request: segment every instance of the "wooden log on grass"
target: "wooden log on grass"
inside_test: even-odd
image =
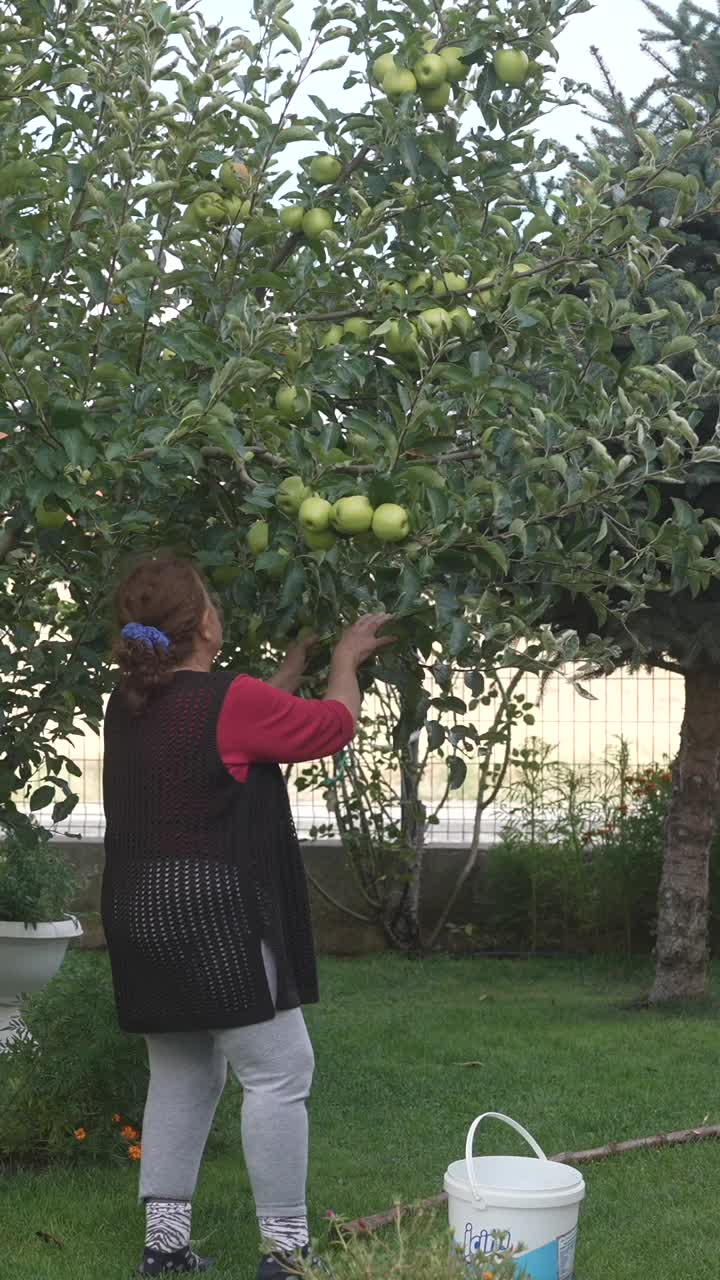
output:
[[[583,1151],[559,1153],[549,1158],[555,1162],[569,1164],[582,1164],[599,1161],[636,1151],[683,1145],[720,1138],[720,1124],[653,1135],[649,1137],[609,1143],[604,1146]],[[358,1219],[348,1223],[338,1224],[338,1229],[344,1234],[353,1236],[372,1232],[389,1225],[406,1215],[434,1210],[447,1202],[447,1193],[441,1193],[412,1205],[395,1205],[392,1210]]]

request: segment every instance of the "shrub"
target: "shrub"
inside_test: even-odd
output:
[[[22,1013],[29,1035],[13,1040],[5,1053],[0,1056],[0,1092],[5,1100],[0,1114],[0,1158],[32,1158],[65,1157],[75,1161],[112,1156],[127,1161],[130,1147],[137,1145],[138,1139],[120,1135],[124,1127],[139,1135],[147,1078],[146,1054],[142,1037],[126,1035],[118,1029],[113,1000],[108,959],[105,955],[71,952],[57,976],[45,989],[23,1002]]]
[[[27,818],[19,817],[13,824],[13,828],[3,830],[4,838],[0,844],[0,920],[29,923],[54,922],[64,918],[76,886],[76,879],[57,846],[53,845],[49,833]]]
[[[141,1125],[148,1080],[147,1056],[143,1036],[124,1033],[118,1028],[108,956],[101,952],[71,951],[58,975],[42,991],[24,1000],[21,1012],[29,1034],[11,1042],[6,1052],[0,1055],[0,1161],[23,1162],[112,1160],[130,1166],[140,1157]],[[225,1148],[231,1131],[234,1147],[239,1131],[238,1109],[242,1092],[231,1079],[224,1095],[209,1144],[209,1150]]]

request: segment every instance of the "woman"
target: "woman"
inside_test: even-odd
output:
[[[230,1065],[243,1087],[242,1143],[265,1252],[258,1266],[258,1280],[279,1280],[310,1250],[305,1195],[308,1140],[307,1101],[315,1062],[300,1006],[319,999],[305,874],[280,763],[320,759],[342,749],[353,737],[362,702],[355,672],[366,659],[392,641],[375,635],[389,615],[369,614],[345,632],[334,651],[325,699],[311,701],[293,697],[306,665],[307,645],[295,642],[274,679],[266,683],[211,667],[222,646],[222,624],[197,570],[189,562],[169,557],[141,561],[114,595],[118,636],[114,653],[123,677],[109,700],[105,721],[104,790],[106,829],[102,911],[121,1029],[146,1037],[151,1077],[144,1116],[139,1197],[147,1208],[143,1274],[205,1272],[212,1260],[198,1257],[190,1248],[191,1204],[206,1141]]]

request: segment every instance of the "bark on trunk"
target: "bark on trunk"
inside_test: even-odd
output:
[[[407,881],[398,898],[393,902],[389,916],[389,935],[393,944],[408,952],[417,952],[421,951],[420,916],[421,887],[425,847],[425,827],[426,811],[419,794],[419,748],[417,739],[413,738],[407,746],[408,762],[401,765],[401,829],[405,846],[412,851],[413,861],[409,868]]]
[[[720,668],[705,669],[685,674],[685,707],[679,753],[674,766],[671,804],[665,824],[663,873],[660,887],[656,950],[656,976],[650,999],[651,1004],[700,998],[706,993],[706,974],[710,852],[717,826],[718,803],[720,798]]]

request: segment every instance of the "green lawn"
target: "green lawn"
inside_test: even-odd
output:
[[[649,980],[648,968],[629,972],[607,963],[494,962],[439,958],[419,964],[386,955],[366,960],[325,960],[322,964],[323,1004],[308,1013],[318,1062],[311,1112],[313,1140],[309,1192],[314,1231],[323,1234],[326,1209],[348,1218],[389,1208],[395,1198],[417,1199],[440,1191],[446,1164],[462,1155],[467,1125],[483,1109],[507,1112],[531,1130],[548,1153],[718,1121],[718,1016],[714,1007],[670,1013],[629,1012],[625,1006]],[[681,1275],[691,1280],[716,1280],[720,1274],[720,1232],[717,1209],[720,1187],[720,1143],[623,1157],[585,1168],[588,1195],[581,1226],[576,1280],[624,1280]],[[136,1204],[136,1171],[130,1167],[20,1174],[0,1182],[1,1243],[5,1272],[14,1280],[116,1280],[131,1275],[142,1246],[143,1216]],[[217,1280],[251,1280],[257,1251],[252,1210],[241,1157],[230,1148],[237,1125],[238,1095],[230,1090],[217,1118],[224,1148],[208,1156],[196,1201],[195,1244],[218,1255]],[[523,1153],[522,1143],[511,1131],[495,1125],[487,1134],[482,1151]],[[39,1239],[39,1230],[59,1239],[62,1248]]]

